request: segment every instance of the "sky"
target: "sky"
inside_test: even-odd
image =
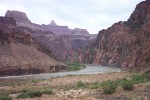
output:
[[[120,21],[126,21],[134,10],[137,4],[144,0],[0,0],[0,16],[4,16],[7,10],[15,10],[25,12],[28,17],[33,23],[42,24],[49,24],[51,20],[55,21],[57,25],[62,25],[67,26],[72,29],[77,28],[87,29],[88,30],[90,34],[97,34],[100,30],[109,28],[113,23]]]

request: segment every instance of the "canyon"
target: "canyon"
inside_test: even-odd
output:
[[[65,69],[67,66],[61,62],[69,61],[73,61],[83,63],[92,64],[96,64],[104,66],[117,67],[121,68],[122,70],[126,70],[139,71],[144,70],[149,72],[150,68],[150,28],[149,30],[150,24],[150,1],[146,0],[138,4],[128,20],[123,22],[124,21],[117,22],[107,29],[102,29],[104,30],[99,31],[98,36],[95,34],[91,34],[85,29],[76,28],[71,30],[68,26],[57,25],[53,19],[48,25],[43,24],[41,25],[32,23],[24,12],[16,11],[12,11],[8,10],[5,15],[5,17],[0,17],[0,76],[8,75],[33,74],[49,72],[57,72]]]
[[[72,29],[68,28],[68,26],[57,25],[54,20],[51,20],[50,24],[47,25],[43,24],[41,25],[33,23],[29,20],[27,16],[24,12],[16,11],[12,11],[8,10],[5,15],[5,17],[11,17],[15,19],[18,27],[22,28],[22,29],[27,31],[32,34],[30,35],[33,37],[39,42],[52,52],[52,53],[57,60],[62,61],[74,61],[75,56],[78,54],[78,50],[81,48],[83,48],[90,45],[96,40],[97,34],[89,34],[89,33],[86,29],[82,29],[78,28]]]
[[[70,59],[74,57],[75,54],[77,49],[81,47],[84,47],[90,44],[96,39],[96,35],[90,35],[88,31],[84,29],[78,29],[80,28],[71,29],[67,27],[69,26],[60,26],[58,25],[52,20],[50,24],[48,25],[43,25],[45,24],[39,25],[31,22],[28,18],[24,12],[16,11],[12,11],[8,10],[5,15],[4,17],[0,17],[0,38],[1,42],[0,47],[0,76],[15,75],[30,74],[49,73],[53,72],[64,71],[68,66],[58,61],[65,61]]]
[[[59,25],[52,19],[49,25],[44,24],[40,25],[32,22],[23,11],[8,10],[5,15],[0,17],[0,100],[73,100],[129,100],[127,99],[136,100],[150,100],[150,30],[150,0],[146,0],[139,3],[127,21],[120,21],[115,23],[106,29],[101,30],[96,34],[91,34],[85,29],[76,28],[71,30],[68,26]],[[82,65],[82,70],[67,70],[70,68],[77,68]]]

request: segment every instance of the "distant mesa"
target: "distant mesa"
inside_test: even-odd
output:
[[[75,28],[72,32],[71,34],[79,34],[88,35],[90,33],[85,29],[83,29]]]
[[[31,23],[31,22],[28,18],[24,12],[12,10],[13,11],[8,10],[5,15],[5,17],[11,17],[15,19],[17,23],[18,22],[29,23]]]
[[[68,27],[68,26],[57,25],[55,21],[53,20],[51,20],[50,24],[47,25],[43,24],[41,25],[33,23],[29,20],[27,16],[24,12],[12,10],[8,10],[5,15],[5,17],[10,17],[14,18],[17,24],[17,26],[21,26],[26,27],[37,30],[48,31],[50,31],[54,33],[59,35],[68,34],[75,34],[73,35],[78,34],[82,34],[86,35],[90,33],[85,29],[82,29],[76,28],[73,30],[69,28]]]
[[[17,24],[17,26],[21,26],[30,28],[35,30],[50,31],[56,34],[71,34],[71,32],[72,30],[67,27],[69,26],[61,26],[56,24],[54,20],[51,21],[50,24],[47,25],[43,24],[41,25],[33,23],[28,19],[27,15],[23,12],[11,10],[8,10],[5,15],[5,17],[10,17],[14,18]]]

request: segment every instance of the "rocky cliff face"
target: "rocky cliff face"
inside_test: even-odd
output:
[[[8,25],[11,25],[16,26],[16,22],[13,18],[9,17],[0,17],[0,23]]]
[[[21,23],[21,21],[20,19],[17,25],[18,26],[24,30],[28,32],[38,41],[43,45],[45,45],[52,53],[55,57],[56,59],[61,60],[73,60],[74,55],[77,55],[77,53],[76,53],[79,48],[82,48],[89,45],[95,41],[97,35],[90,35],[88,31],[84,29],[82,29],[76,28],[72,30],[73,29],[68,28],[68,26],[63,26],[57,25],[53,19],[49,25],[43,25],[45,24],[40,25],[32,23],[24,23],[24,19]],[[13,11],[7,11],[10,13],[16,15],[16,12],[19,14],[17,15],[23,15],[25,14],[21,12]],[[18,21],[18,17],[15,17],[16,21]],[[9,16],[10,18],[9,14],[6,13],[7,17]],[[22,18],[24,18],[24,16],[19,16]],[[20,24],[23,23],[25,24]],[[27,17],[26,19],[28,19]]]
[[[135,11],[133,12],[127,22],[120,22],[116,23],[107,29],[99,32],[96,42],[85,51],[84,50],[85,54],[80,54],[80,62],[92,63],[99,64],[106,66],[121,67],[122,69],[133,70],[139,70],[148,69],[150,66],[150,1],[148,1],[150,0],[144,1],[137,5]]]
[[[2,21],[0,23],[0,76],[9,75],[32,74],[30,73],[34,74],[47,72],[55,72],[61,70],[65,68],[65,65],[59,62],[52,58],[52,53],[47,49],[43,46],[39,45],[39,44],[36,40],[32,38],[30,34],[27,33],[27,31],[21,29],[13,24],[10,26],[9,27],[8,23],[5,24],[4,21],[5,19],[5,22],[14,22],[14,20],[9,18],[1,17],[0,20],[4,20]]]
[[[52,51],[52,53],[56,59],[63,61],[69,60],[72,61],[74,60],[74,56],[77,56],[77,53],[78,49],[85,47],[91,44],[95,41],[96,36],[95,35],[92,39],[90,35],[85,36],[83,35],[58,35],[52,34],[46,35],[38,34],[33,36],[39,41],[46,47],[50,50]]]

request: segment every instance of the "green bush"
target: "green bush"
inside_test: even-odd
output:
[[[53,94],[53,90],[49,89],[45,89],[47,90],[43,90],[42,93],[42,94],[46,94],[50,95]]]
[[[0,95],[0,100],[11,100],[11,97],[4,95]]]
[[[142,75],[133,75],[132,78],[132,82],[134,82],[136,84],[143,83],[147,81],[147,79]]]
[[[81,69],[78,67],[71,67],[67,70],[70,71],[77,71]]]
[[[19,98],[30,98],[30,95],[27,93],[21,93],[16,97]]]
[[[98,82],[93,82],[95,83],[91,83],[89,86],[90,89],[95,89],[100,87],[100,83]]]
[[[86,84],[85,83],[81,81],[77,81],[76,84],[77,88],[82,88],[86,87]]]
[[[129,91],[133,90],[134,86],[134,83],[133,82],[126,79],[124,80],[123,80],[121,85],[124,90],[131,90]]]
[[[85,68],[86,66],[82,64],[75,62],[66,61],[65,64],[69,66],[71,66],[66,70],[71,71],[77,71]]]
[[[18,98],[27,98],[40,97],[43,93],[41,91],[31,90],[23,90],[18,96]]]
[[[35,79],[31,80],[34,84],[35,83],[39,82],[39,80],[33,80]]]
[[[48,88],[44,88],[39,90],[38,88],[37,90],[33,89],[28,90],[24,89],[23,89],[19,95],[16,97],[21,98],[28,98],[39,97],[43,94],[49,94],[47,95],[53,94],[53,93],[52,89]]]
[[[80,67],[82,65],[80,63],[67,61],[66,64],[72,66]]]
[[[143,77],[147,78],[145,79],[148,80],[150,81],[150,74],[149,73],[145,73],[144,75],[143,73]]]
[[[117,85],[115,82],[109,80],[109,81],[102,82],[101,84],[103,91],[104,94],[110,94],[116,91]]]

